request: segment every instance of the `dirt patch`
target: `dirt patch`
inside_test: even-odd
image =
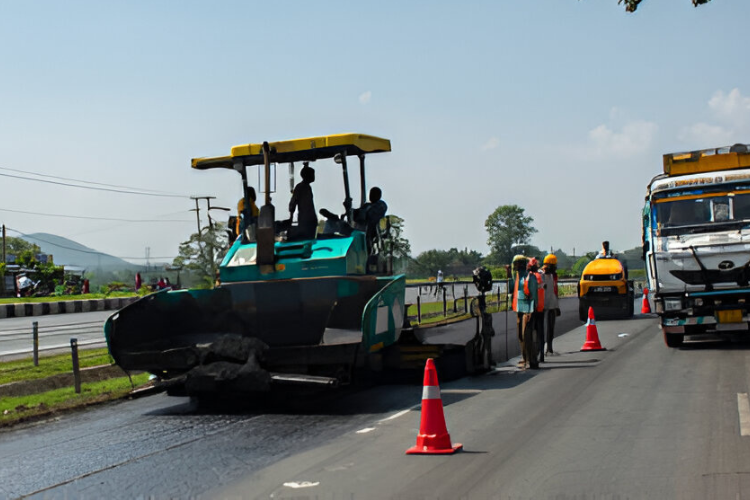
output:
[[[23,381],[0,385],[0,397],[21,397],[45,392],[74,385],[74,377],[72,373],[66,373],[40,379]],[[102,366],[86,368],[81,370],[81,382],[86,383],[106,380],[111,378],[127,376],[127,374],[119,367],[115,365],[105,365]]]

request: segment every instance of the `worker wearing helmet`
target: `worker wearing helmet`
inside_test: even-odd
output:
[[[541,272],[546,291],[544,301],[544,314],[546,345],[546,354],[553,355],[554,353],[552,346],[553,342],[556,318],[561,314],[559,306],[558,293],[557,257],[553,254],[548,254],[544,259]]]
[[[516,312],[516,322],[519,344],[523,360],[518,365],[523,368],[529,367],[533,369],[539,369],[533,338],[532,314],[535,308],[535,299],[538,285],[535,279],[529,280],[527,268],[528,258],[522,255],[517,255],[513,258],[512,267],[507,265],[506,270],[510,279],[509,288],[512,292],[512,310]]]
[[[531,316],[530,328],[532,329],[532,334],[533,342],[535,347],[534,352],[538,354],[538,358],[539,362],[544,362],[544,313],[545,291],[544,284],[541,273],[539,271],[539,259],[535,258],[531,258],[527,264],[528,274],[528,278],[525,287],[528,289],[527,294],[532,294],[529,284],[535,280],[537,284],[536,293],[534,297],[534,307]]]

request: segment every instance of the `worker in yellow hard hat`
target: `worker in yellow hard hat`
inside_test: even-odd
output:
[[[256,192],[253,187],[247,186],[247,197],[242,197],[238,202],[237,207],[238,215],[236,223],[236,233],[241,235],[244,229],[255,222],[259,214],[259,210],[255,202],[257,198]],[[249,213],[245,213],[245,198],[249,199],[250,207]]]
[[[553,254],[548,254],[543,261],[543,266],[541,270],[543,280],[546,290],[544,298],[544,316],[546,344],[546,355],[554,355],[553,346],[553,342],[556,318],[561,314],[559,306],[557,265],[557,257]]]

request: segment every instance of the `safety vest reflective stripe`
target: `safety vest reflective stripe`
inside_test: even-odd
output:
[[[540,273],[534,273],[537,279],[538,285],[538,300],[536,309],[538,313],[544,311],[545,296],[545,292],[544,288],[543,279]]]
[[[441,395],[439,386],[423,386],[423,391],[422,398],[423,400],[434,399],[441,399]]]
[[[538,284],[537,289],[536,307],[535,308],[537,312],[542,312],[544,309],[544,291],[543,280],[541,274],[536,272],[529,272],[526,280],[524,284],[524,291],[528,297],[530,295],[530,291],[528,286],[528,282],[532,275],[536,278]]]

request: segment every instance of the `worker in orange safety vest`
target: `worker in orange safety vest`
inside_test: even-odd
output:
[[[531,316],[530,326],[532,330],[532,338],[534,339],[535,351],[538,354],[539,362],[544,362],[544,312],[545,292],[543,279],[539,271],[539,262],[537,258],[531,258],[527,264],[528,274],[528,278],[525,285],[526,293],[530,295],[532,293],[529,286],[532,282],[536,282],[536,296],[534,296],[534,307]]]
[[[535,369],[539,368],[533,336],[532,314],[535,310],[538,284],[536,279],[529,279],[527,267],[528,259],[522,255],[516,255],[513,259],[512,266],[506,266],[506,271],[511,279],[509,284],[513,294],[512,299],[512,309],[516,314],[517,333],[522,357],[519,367]]]

